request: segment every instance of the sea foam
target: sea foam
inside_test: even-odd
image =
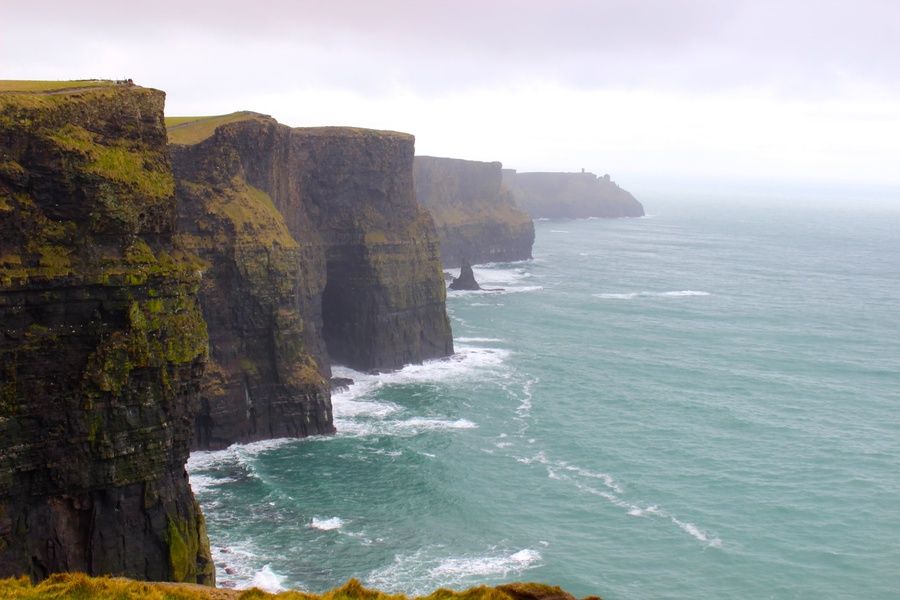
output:
[[[323,518],[313,517],[309,526],[312,528],[318,529],[324,531],[328,531],[340,529],[344,525],[344,521],[338,517]]]
[[[601,299],[613,299],[628,300],[638,298],[666,298],[681,297],[704,296],[709,296],[712,294],[706,291],[686,290],[678,290],[676,291],[654,292],[650,291],[646,291],[622,293],[600,293],[592,294],[592,296]]]

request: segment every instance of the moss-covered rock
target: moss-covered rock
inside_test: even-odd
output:
[[[290,128],[256,113],[237,113],[220,117],[172,120],[171,132],[186,139],[200,138],[196,143],[172,145],[178,180],[198,181],[211,173],[237,174],[242,183],[266,193],[283,217],[289,232],[299,247],[298,295],[303,324],[303,342],[322,372],[328,374],[330,359],[363,370],[384,370],[452,353],[452,338],[445,308],[445,292],[440,271],[437,238],[431,216],[415,202],[412,176],[414,138],[408,134],[352,128]],[[215,183],[222,190],[232,184]],[[208,125],[217,123],[211,133]]]
[[[460,267],[464,261],[479,263],[524,260],[530,258],[534,237],[534,225],[529,215],[516,206],[511,193],[502,183],[501,164],[497,162],[484,162],[424,156],[416,156],[415,161],[415,186],[417,199],[432,215],[439,235],[442,261],[445,267]]]
[[[251,113],[238,113],[232,116],[185,121],[178,119],[169,139],[198,140],[195,144],[173,144],[170,149],[177,178],[178,216],[178,245],[200,256],[206,265],[200,291],[201,304],[209,326],[211,355],[201,392],[201,410],[197,417],[194,444],[196,448],[220,448],[232,443],[280,437],[294,437],[334,432],[326,365],[320,365],[306,341],[304,330],[316,327],[311,317],[301,315],[300,294],[307,294],[313,278],[304,276],[307,266],[302,264],[304,250],[292,235],[269,194],[247,182],[240,157],[226,136],[199,135],[210,127],[260,118]]]
[[[174,578],[168,522],[178,522],[187,548],[179,567],[188,580],[210,584],[214,577],[203,521],[184,472],[200,380],[207,353],[207,329],[197,302],[200,260],[173,247],[174,181],[168,160],[162,114],[164,94],[156,90],[117,85],[54,86],[50,92],[0,92],[0,262],[0,576],[24,573],[38,580],[54,572],[71,570],[163,580]]]

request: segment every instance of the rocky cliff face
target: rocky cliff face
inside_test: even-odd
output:
[[[628,192],[611,181],[609,175],[598,177],[592,173],[518,173],[514,170],[503,170],[503,182],[512,190],[518,205],[534,218],[579,218],[594,217],[611,218],[644,216],[643,206]]]
[[[412,181],[413,137],[404,134],[346,128],[291,129],[262,114],[239,113],[220,117],[172,122],[169,130],[182,214],[183,239],[213,266],[204,278],[203,303],[209,324],[214,371],[207,379],[204,409],[197,426],[210,446],[283,434],[300,435],[333,431],[325,383],[332,360],[363,370],[384,370],[452,353],[452,338],[446,313],[436,234],[430,216],[414,201]],[[257,421],[261,412],[272,415],[254,429],[248,423],[248,401],[254,408]],[[285,387],[283,373],[293,365],[293,387]],[[287,432],[276,429],[287,422],[301,424]]]
[[[445,158],[417,156],[415,160],[415,186],[417,200],[428,209],[434,219],[440,241],[442,262],[445,267],[459,267],[466,260],[473,263],[509,261],[530,259],[534,239],[534,226],[530,216],[517,207],[509,190],[502,183],[501,164]]]
[[[322,347],[314,318],[303,318],[299,296],[321,295],[323,276],[313,276],[305,259],[311,248],[300,248],[268,193],[247,183],[240,155],[226,132],[198,143],[172,144],[170,148],[175,174],[178,203],[178,243],[201,257],[207,263],[199,295],[210,336],[210,362],[202,385],[201,410],[197,417],[194,446],[201,449],[220,448],[236,442],[327,433],[333,433],[327,362],[318,362],[314,355]],[[180,140],[178,128],[172,128],[172,140]]]
[[[199,263],[172,247],[174,184],[166,151],[162,92],[128,86],[101,85],[52,93],[0,93],[0,449],[0,576],[25,573],[38,580],[60,570],[122,575],[143,579],[213,583],[214,575],[203,518],[191,492],[184,467],[192,434],[198,387],[206,358],[207,332],[197,301]]]

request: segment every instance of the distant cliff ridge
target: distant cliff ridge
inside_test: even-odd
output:
[[[180,240],[211,263],[200,294],[210,329],[212,366],[205,380],[202,409],[197,421],[198,447],[219,447],[231,442],[334,431],[326,381],[332,360],[362,370],[385,370],[453,353],[434,226],[429,214],[414,201],[412,179],[413,137],[406,134],[350,128],[289,128],[262,114],[237,113],[214,118],[170,119],[169,136],[180,201]]]
[[[174,183],[166,150],[162,92],[107,82],[74,82],[61,92],[43,93],[51,87],[20,82],[18,92],[0,92],[0,465],[0,577],[25,573],[38,580],[60,570],[122,575],[142,579],[214,583],[214,575],[203,518],[189,486],[184,464],[188,455],[201,376],[206,359],[207,331],[197,300],[200,263],[173,246]]]
[[[606,175],[599,177],[590,172],[572,173],[546,173],[538,172],[520,173],[506,168],[503,172],[503,182],[512,191],[519,206],[534,218],[575,218],[598,217],[608,218],[631,217],[639,217],[644,215],[643,206],[628,192],[620,187]]]
[[[416,156],[415,161],[415,188],[418,202],[429,210],[435,222],[440,241],[442,263],[446,267],[458,267],[465,261],[476,263],[522,260],[531,258],[534,230],[532,219],[516,205],[509,190],[502,183],[502,165],[498,162],[484,162],[424,156]]]

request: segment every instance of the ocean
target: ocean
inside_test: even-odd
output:
[[[757,598],[788,599],[862,598],[874,600],[900,596],[900,210],[783,201],[674,200],[662,197],[645,200],[649,216],[641,219],[537,221],[534,260],[475,267],[476,279],[491,291],[450,293],[448,303],[457,351],[455,357],[376,376],[335,368],[357,383],[333,397],[338,435],[328,438],[270,441],[193,454],[188,465],[193,487],[205,512],[220,585],[322,591],[354,577],[381,590],[410,593],[526,579],[559,585],[578,596],[598,594],[607,600]]]

